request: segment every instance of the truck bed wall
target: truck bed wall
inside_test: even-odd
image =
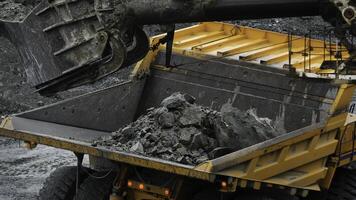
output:
[[[179,66],[168,71],[155,68],[151,70],[151,74],[146,83],[139,109],[139,115],[144,113],[145,109],[151,107],[158,105],[163,98],[168,96],[174,92],[183,92],[188,93],[197,98],[197,103],[206,106],[211,107],[216,110],[220,110],[223,105],[229,103],[241,110],[245,111],[249,109],[254,109],[259,117],[266,117],[271,119],[281,128],[288,132],[302,128],[316,123],[323,122],[327,119],[329,109],[338,91],[338,86],[324,80],[301,79],[291,75],[286,71],[260,65],[224,59],[209,59],[205,61],[190,57],[177,54],[173,56],[172,61],[173,65]],[[165,54],[161,52],[158,56],[153,66],[163,66],[165,62]]]
[[[164,53],[158,55],[156,61],[152,64],[151,75],[144,80],[137,80],[85,95],[18,115],[20,117],[97,130],[106,131],[114,131],[133,120],[145,112],[147,108],[158,106],[163,99],[175,92],[181,92],[190,94],[197,98],[197,103],[218,110],[225,104],[229,103],[241,110],[255,109],[259,117],[267,117],[276,122],[278,126],[288,132],[302,128],[325,120],[328,116],[329,109],[338,91],[338,85],[334,85],[324,80],[301,79],[290,75],[285,71],[264,66],[229,60],[221,60],[213,59],[203,61],[199,59],[180,55],[173,55],[172,62],[176,67],[169,70],[162,68],[164,61]]]

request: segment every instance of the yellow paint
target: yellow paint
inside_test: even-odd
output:
[[[289,63],[289,45],[291,49],[291,65],[295,68],[297,72],[308,72],[320,74],[333,74],[336,70],[329,69],[325,70],[319,69],[324,60],[337,60],[334,56],[336,45],[331,43],[331,49],[328,44],[324,44],[324,41],[312,39],[311,40],[298,36],[292,36],[288,45],[288,35],[284,34],[224,23],[216,22],[208,22],[198,24],[194,26],[182,29],[176,31],[174,39],[173,51],[186,55],[201,57],[202,56],[209,56],[226,57],[230,59],[239,59],[254,63],[261,63],[282,69]],[[343,59],[350,57],[345,48],[337,47],[342,50],[342,54]],[[153,37],[152,39],[163,38],[164,34]],[[161,50],[164,50],[165,46],[161,44]]]
[[[239,187],[243,188],[251,186],[255,189],[259,189],[265,184],[270,187],[290,188],[310,190],[320,190],[320,187],[328,188],[333,178],[335,170],[338,166],[345,165],[356,158],[355,154],[347,159],[340,159],[340,156],[344,156],[353,151],[353,144],[352,135],[355,125],[351,124],[356,121],[346,112],[356,86],[348,84],[342,84],[339,89],[337,96],[329,112],[330,116],[324,127],[306,131],[294,136],[263,147],[259,147],[247,154],[239,155],[228,162],[234,164],[228,168],[224,168],[224,163],[217,165],[212,161],[205,162],[194,168],[184,167],[138,157],[124,155],[117,152],[111,152],[96,148],[84,143],[13,130],[11,118],[6,118],[2,123],[0,130],[0,135],[27,141],[33,144],[42,144],[68,150],[100,157],[132,165],[139,166],[213,182],[218,175],[233,177]],[[237,59],[241,58],[245,61],[270,64],[281,69],[288,61],[288,52],[287,35],[221,23],[203,23],[180,30],[175,33],[174,52],[197,57],[203,59],[207,56],[223,56],[229,59]],[[292,60],[292,65],[303,72],[304,68],[302,64],[304,58],[301,53],[306,52],[304,39],[293,35]],[[137,77],[148,72],[157,54],[165,46],[160,45],[157,49],[151,50],[146,57],[137,64],[132,72],[132,76]],[[317,69],[321,64],[320,56],[314,55],[310,57],[314,72],[333,73],[333,70],[323,70]],[[133,194],[137,199],[153,198],[153,196],[141,191]],[[310,45],[321,46],[324,42],[317,40],[312,40]],[[151,39],[151,44],[155,45],[164,34]],[[313,50],[312,53],[320,53],[320,50]],[[310,58],[305,57],[308,63]]]

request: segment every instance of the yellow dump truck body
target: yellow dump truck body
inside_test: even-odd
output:
[[[244,61],[281,69],[297,71],[298,75],[313,78],[324,78],[331,79],[335,78],[335,69],[324,69],[322,65],[324,61],[340,61],[349,59],[349,55],[346,49],[333,43],[327,37],[322,40],[312,39],[305,36],[297,36],[258,29],[230,24],[217,22],[202,23],[176,31],[173,46],[173,50],[177,53],[189,56],[195,56],[212,57],[217,60],[222,59],[227,59]],[[152,38],[154,44],[165,35],[159,35]],[[339,75],[339,79],[349,79],[353,75]],[[159,47],[164,50],[164,44]],[[341,57],[335,57],[338,52]]]
[[[0,130],[0,135],[23,140],[30,144],[42,144],[98,157],[133,166],[137,166],[210,182],[222,181],[227,184],[220,191],[232,192],[245,187],[257,189],[268,187],[274,187],[286,189],[292,194],[306,195],[309,190],[321,190],[321,188],[329,188],[336,168],[347,164],[354,160],[355,141],[354,132],[356,119],[348,111],[356,86],[345,82],[304,79],[289,73],[294,68],[297,72],[318,74],[326,72],[319,68],[322,63],[319,57],[310,57],[311,66],[300,68],[300,58],[293,54],[291,65],[289,58],[285,56],[286,44],[290,36],[282,34],[219,23],[204,23],[177,31],[175,36],[174,47],[175,56],[172,62],[175,68],[168,68],[162,65],[163,46],[157,46],[133,70],[134,78],[127,82],[99,91],[81,96],[59,103],[9,117],[3,120]],[[108,135],[118,128],[132,121],[147,108],[156,105],[163,97],[176,90],[196,94],[198,103],[218,109],[223,103],[230,102],[238,106],[243,103],[243,108],[255,107],[263,115],[283,118],[284,126],[288,133],[281,136],[203,163],[197,166],[191,166],[104,148],[92,146],[92,139]],[[297,49],[305,44],[298,44],[298,36],[292,36]],[[88,119],[82,119],[88,112],[98,115]],[[321,41],[311,39],[311,44],[322,45]],[[144,78],[136,78],[146,73],[151,73],[151,76]],[[162,36],[151,38],[154,45]],[[283,78],[283,86],[278,82],[272,82]],[[254,94],[260,88],[263,94]],[[272,110],[267,110],[269,105],[274,106]],[[237,58],[244,60],[237,62]],[[92,107],[99,108],[93,111]]]

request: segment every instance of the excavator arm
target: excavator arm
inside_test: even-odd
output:
[[[347,31],[355,35],[355,2],[350,0],[202,0],[128,0],[124,1],[114,0],[43,0],[22,22],[10,22],[0,21],[0,34],[8,38],[15,46],[19,52],[29,80],[42,94],[50,94],[97,80],[122,68],[130,65],[142,59],[149,50],[149,42],[145,33],[142,29],[142,25],[153,24],[161,24],[166,25],[178,23],[248,19],[321,15],[341,31],[340,37],[344,37]],[[168,34],[172,38],[172,34]]]

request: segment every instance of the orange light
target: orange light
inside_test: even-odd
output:
[[[129,186],[127,187],[132,187],[133,184],[132,181],[128,181],[127,185]]]
[[[170,193],[168,189],[167,188],[164,192],[167,197]]]
[[[144,185],[143,184],[139,184],[139,189],[142,190],[144,189]]]
[[[227,182],[226,181],[222,181],[221,184],[221,186],[225,188],[226,186],[227,188]]]

